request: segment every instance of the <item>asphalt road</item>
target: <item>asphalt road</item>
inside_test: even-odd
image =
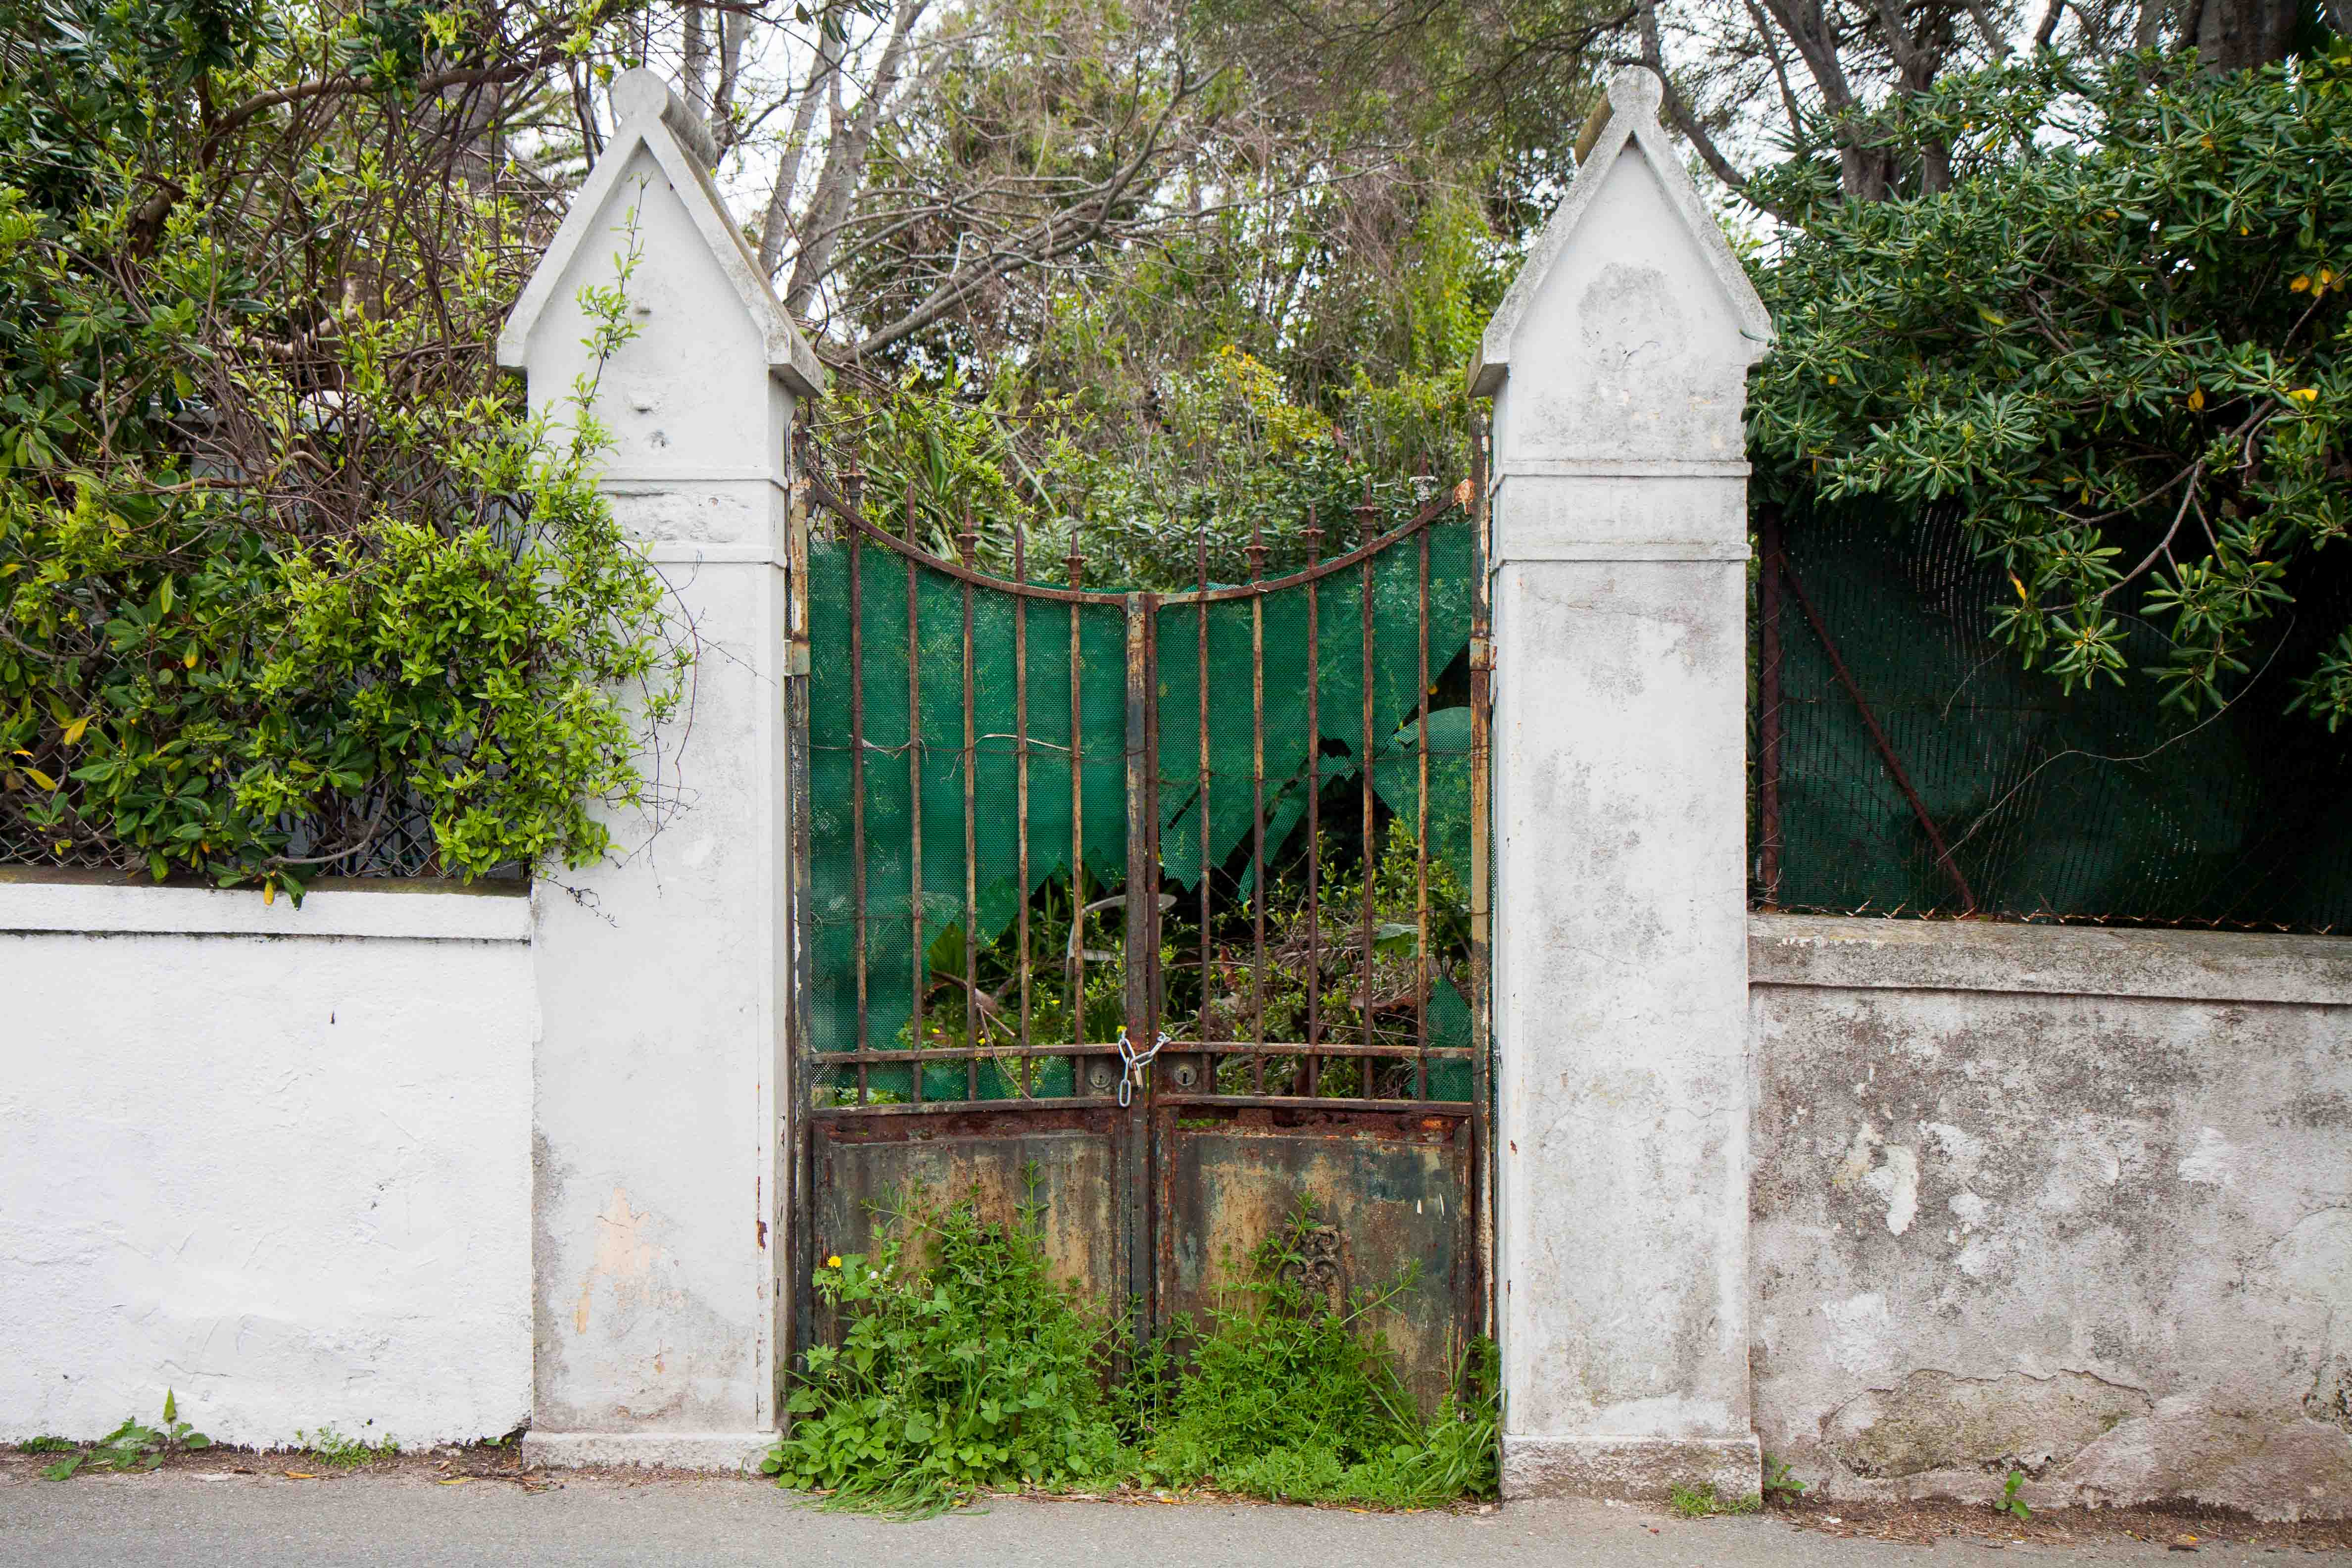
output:
[[[166,1472],[150,1476],[0,1483],[0,1565],[282,1568],[631,1565],[854,1565],[956,1563],[1026,1568],[1293,1564],[1331,1568],[1414,1568],[1440,1564],[1591,1564],[1600,1568],[1845,1568],[1979,1558],[1984,1543],[1952,1541],[1930,1549],[1827,1538],[1768,1517],[1685,1521],[1651,1508],[1581,1503],[1517,1504],[1482,1516],[1383,1515],[1248,1505],[1000,1502],[982,1511],[908,1525],[819,1513],[767,1487],[730,1479],[646,1480],[568,1478],[562,1486],[533,1493],[496,1479],[443,1487],[425,1476],[359,1474],[315,1479]],[[2127,1541],[2088,1548],[2005,1547],[2021,1557],[2065,1563],[2265,1560],[2260,1549],[2209,1547],[2194,1560]],[[2352,1566],[2352,1553],[2294,1553],[2295,1562]]]

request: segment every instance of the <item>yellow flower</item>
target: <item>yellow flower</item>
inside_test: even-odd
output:
[[[2299,275],[2290,281],[2290,290],[2295,292],[2305,292],[2312,287],[2312,280],[2308,276]]]
[[[839,1255],[832,1255],[827,1258],[825,1267],[832,1268],[837,1268],[841,1267],[842,1259]]]
[[[2315,388],[2306,388],[2290,389],[2287,395],[2290,399],[2306,406],[2315,402],[2318,395]]]
[[[2195,412],[2201,411],[2205,404],[2205,397],[2201,388],[2192,389],[2187,400],[2187,405],[2190,411]]]

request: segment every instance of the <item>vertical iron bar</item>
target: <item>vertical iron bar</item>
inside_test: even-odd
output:
[[[1473,564],[1470,657],[1471,724],[1470,856],[1471,994],[1474,1154],[1478,1163],[1476,1262],[1483,1274],[1484,1332],[1493,1335],[1498,1320],[1494,1258],[1496,1170],[1493,1144],[1489,942],[1489,756],[1492,674],[1489,565],[1493,500],[1488,468],[1490,436],[1487,420],[1475,420],[1471,458]]]
[[[1085,1043],[1085,952],[1084,797],[1082,759],[1083,731],[1081,605],[1074,599],[1069,607],[1069,689],[1070,720],[1069,752],[1072,812],[1070,879],[1072,932],[1068,950],[1074,956],[1066,967],[1072,1034],[1073,1093],[1084,1093],[1087,1066],[1076,1048]],[[1071,589],[1081,587],[1084,558],[1077,551],[1076,526],[1074,519],[1070,552],[1066,560]]]
[[[1319,615],[1318,580],[1310,574],[1305,584],[1307,631],[1306,658],[1307,689],[1306,733],[1307,745],[1305,812],[1308,837],[1306,899],[1307,950],[1305,974],[1308,1046],[1320,1045],[1319,850],[1320,731],[1319,726]],[[1305,531],[1310,573],[1319,563],[1321,533],[1314,503],[1309,504],[1309,525]],[[1306,1057],[1306,1094],[1310,1097],[1320,1095],[1321,1055],[1311,1050]]]
[[[976,813],[976,704],[974,644],[974,585],[969,577],[962,580],[962,731],[964,906],[967,1101],[979,1100],[978,1063],[986,1041],[986,1023],[981,1010],[977,987],[977,957],[980,937],[977,921]],[[959,558],[968,572],[972,568],[975,538],[967,505],[958,537]]]
[[[1264,598],[1262,591],[1251,595],[1252,631],[1253,762],[1252,766],[1253,814],[1253,1042],[1259,1049],[1253,1057],[1253,1094],[1264,1095],[1266,1039],[1265,1012],[1266,889],[1265,826],[1265,703]],[[1261,583],[1266,551],[1259,526],[1254,523],[1251,543],[1247,548],[1250,581],[1254,587]]]
[[[757,1225],[781,1218],[784,1233],[774,1237],[779,1274],[774,1334],[784,1353],[774,1358],[772,1410],[781,1415],[788,1401],[790,1368],[815,1321],[813,1277],[814,1052],[810,1029],[814,942],[812,939],[810,770],[808,489],[796,471],[789,489],[785,689],[789,878],[787,908],[786,1067],[780,1090],[779,1120],[785,1148],[772,1176],[784,1189],[761,1202]]]
[[[1150,998],[1157,880],[1152,869],[1151,708],[1150,651],[1153,639],[1152,597],[1147,594],[1126,595],[1126,768],[1127,863],[1123,889],[1125,918],[1125,1033],[1134,1050],[1147,1050],[1153,1037]],[[1142,1320],[1137,1323],[1139,1343],[1152,1317],[1151,1242],[1149,1205],[1150,1070],[1143,1084],[1136,1085],[1132,1102],[1122,1120],[1126,1142],[1129,1291]]]
[[[919,568],[910,554],[907,563],[908,726],[910,891],[911,966],[913,991],[911,1008],[912,1045],[919,1051],[926,1047],[924,1022],[927,973],[922,823],[923,785],[923,746],[920,713],[921,665],[919,629]],[[910,1103],[922,1103],[924,1062],[919,1058],[910,1062]],[[916,535],[916,502],[911,483],[907,491],[906,536],[910,545]]]
[[[1374,1046],[1374,977],[1375,879],[1381,853],[1376,824],[1374,677],[1374,557],[1368,555],[1361,565],[1360,623],[1362,745],[1360,755],[1362,921],[1360,947],[1362,979],[1359,1004],[1361,1042],[1368,1047]],[[1371,542],[1377,520],[1367,480],[1365,500],[1358,508],[1360,546]],[[1379,1059],[1367,1053],[1359,1067],[1359,1094],[1365,1099],[1379,1098],[1374,1086]]]
[[[847,557],[851,752],[852,870],[855,932],[855,977],[856,991],[857,1105],[869,1103],[868,1067],[863,1057],[870,1049],[866,858],[865,810],[865,735],[864,667],[862,645],[862,537],[855,528],[847,530]]]
[[[1428,528],[1418,531],[1417,619],[1419,715],[1418,769],[1415,840],[1416,937],[1417,1055],[1414,1099],[1428,1100],[1429,1008],[1433,1000],[1431,982],[1428,877],[1429,863],[1430,742],[1429,723],[1431,690],[1430,651],[1430,543]]]
[[[1200,597],[1197,606],[1198,792],[1195,809],[1199,829],[1201,988],[1196,1037],[1208,1040],[1213,973],[1211,936],[1212,890],[1211,742],[1208,690],[1210,678],[1208,586],[1208,537],[1205,524],[1199,541],[1197,574]],[[1196,1069],[1204,1091],[1214,1091],[1216,1060],[1204,1053]]]
[[[1780,562],[1782,548],[1782,514],[1779,503],[1765,503],[1759,513],[1759,603],[1760,627],[1758,719],[1759,759],[1759,880],[1762,904],[1769,908],[1778,906],[1782,855],[1780,775],[1782,745],[1780,612]]]
[[[1029,1055],[1032,995],[1030,920],[1031,872],[1029,845],[1030,777],[1026,626],[1026,594],[1014,595],[1016,789],[1016,823],[1019,892],[1017,921],[1019,1010],[1017,1042],[1022,1050],[1020,1074],[1022,1098],[1030,1097],[1033,1059]],[[1013,574],[1017,582],[1026,584],[1025,535],[1016,514],[1013,525]]]
[[[1149,673],[1150,616],[1148,595],[1127,595],[1126,690],[1127,745],[1126,756],[1127,862],[1124,888],[1126,1016],[1129,1038],[1138,1051],[1147,1047],[1143,1032],[1149,1009],[1149,911],[1156,905],[1155,889],[1145,884],[1150,852],[1148,731],[1151,703]]]

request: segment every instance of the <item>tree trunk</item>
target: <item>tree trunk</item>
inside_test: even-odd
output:
[[[2202,0],[2194,37],[2204,69],[2210,74],[2229,73],[2278,62],[2285,58],[2297,20],[2299,6],[2295,0]]]

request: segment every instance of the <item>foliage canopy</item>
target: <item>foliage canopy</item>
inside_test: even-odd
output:
[[[1951,189],[1918,198],[1862,203],[1783,187],[1806,224],[1756,276],[1780,332],[1755,383],[1749,437],[1769,494],[1956,504],[1975,542],[2001,564],[2014,591],[2000,632],[2026,660],[2073,684],[2126,678],[2125,630],[2133,616],[2155,625],[2170,649],[2152,675],[2168,702],[2197,715],[2244,689],[2315,574],[2340,574],[2352,512],[2352,321],[2344,307],[2352,259],[2352,59],[2341,55],[2199,81],[2184,61],[2141,56],[2103,71],[2078,70],[2053,57],[1943,81],[1907,107],[1906,132],[1959,150]],[[2352,626],[2313,666],[2294,671],[2294,704],[2334,728],[2352,716]]]
[[[561,46],[545,17],[475,18],[490,37],[415,37],[427,14],[182,4],[131,7],[69,1],[10,6],[0,44],[0,838],[22,855],[295,889],[319,874],[382,868],[418,817],[430,820],[429,867],[474,877],[506,864],[583,863],[607,843],[591,804],[640,795],[636,731],[620,691],[647,686],[656,709],[676,699],[681,659],[664,632],[662,584],[622,537],[593,486],[594,420],[553,441],[488,363],[488,345],[524,264],[524,205],[478,164],[449,177],[465,104],[434,93],[422,50],[496,49],[491,74]],[[606,350],[625,331],[617,291],[600,300]]]

